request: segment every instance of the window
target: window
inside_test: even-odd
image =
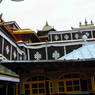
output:
[[[32,84],[32,88],[37,88],[38,85],[36,84]]]
[[[25,95],[30,95],[30,90],[25,90]]]
[[[38,83],[32,84],[32,94],[43,93],[45,92],[45,86],[44,82],[40,82],[42,83]]]
[[[65,92],[64,91],[64,81],[59,81],[58,83],[59,93]]]
[[[24,85],[25,89],[29,89],[29,84],[26,84]]]
[[[68,86],[72,85],[72,81],[71,80],[67,80],[66,82],[66,86]]]
[[[59,91],[58,89],[59,93],[58,91],[59,94],[70,93],[79,93],[81,91],[80,78],[80,74],[78,73],[72,73],[70,74],[66,74],[59,79],[61,80],[58,80],[58,87]]]

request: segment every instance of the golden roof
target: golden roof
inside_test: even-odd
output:
[[[21,29],[13,31],[13,34],[29,34],[36,33],[30,29]]]
[[[79,23],[79,28],[75,28],[71,27],[73,29],[84,29],[95,28],[95,27],[92,20],[91,19],[91,23],[89,25],[86,19],[85,20],[85,24],[83,26],[80,21]]]
[[[80,28],[95,28],[95,26],[90,24],[86,24],[88,25],[81,25]]]

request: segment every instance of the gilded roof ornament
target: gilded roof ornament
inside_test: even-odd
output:
[[[83,23],[79,22],[79,26],[83,25],[81,24]]]
[[[2,18],[3,14],[1,12],[0,17],[0,22],[4,22],[4,20]]]
[[[86,19],[85,20],[85,25],[87,25],[87,23],[88,23]]]
[[[48,26],[49,25],[47,20],[46,22],[46,26]]]
[[[91,25],[94,25],[93,21],[91,19]]]

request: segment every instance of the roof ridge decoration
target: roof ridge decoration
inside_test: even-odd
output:
[[[94,25],[93,21],[91,19],[91,25]]]
[[[2,18],[3,14],[1,12],[0,17],[0,23],[4,22],[4,20]]]
[[[41,30],[46,31],[53,29],[53,27],[51,27],[48,23],[48,21],[46,21],[46,23],[43,28],[43,29]]]
[[[93,21],[91,20],[89,24],[87,20],[86,17],[83,25],[80,20],[79,23],[79,28],[77,28],[71,27],[72,30],[75,30],[80,29],[78,30],[83,29],[88,29],[95,28]]]
[[[46,21],[46,26],[49,26],[47,19]]]
[[[85,17],[85,23],[86,27],[88,23]]]

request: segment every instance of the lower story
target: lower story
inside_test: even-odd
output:
[[[87,72],[89,73],[81,72],[74,72],[64,73],[60,71],[56,71],[48,73],[49,72],[45,73],[41,73],[41,71],[35,71],[37,72],[33,72],[25,76],[25,78],[23,78],[22,82],[16,84],[16,95],[95,95],[94,92],[95,94],[95,74],[93,73]]]

